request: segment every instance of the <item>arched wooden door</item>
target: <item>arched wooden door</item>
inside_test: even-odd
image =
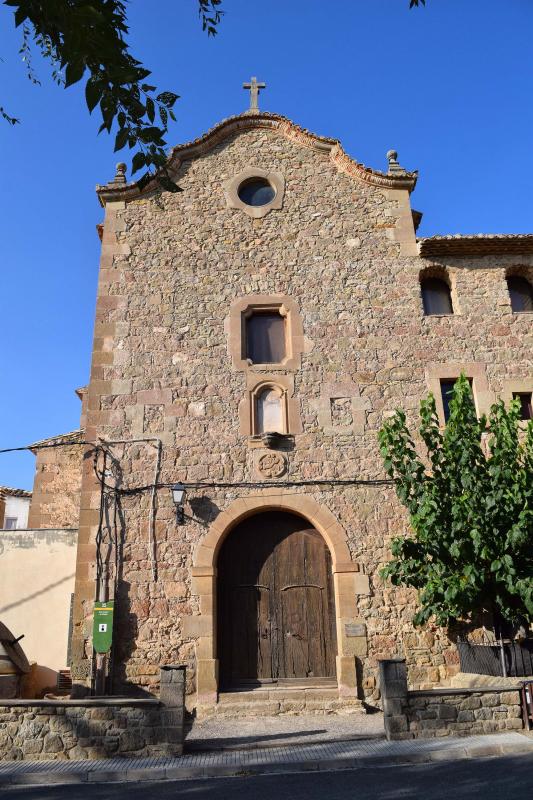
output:
[[[280,512],[267,512],[248,518],[234,529],[223,543],[218,562],[218,649],[220,669],[220,683],[222,687],[268,682],[302,682],[335,677],[336,642],[334,601],[330,552],[320,534],[301,518],[292,514]]]

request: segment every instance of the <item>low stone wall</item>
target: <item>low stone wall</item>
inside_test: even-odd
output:
[[[523,729],[519,690],[506,687],[496,687],[461,689],[439,689],[419,691],[407,691],[407,667],[404,659],[393,659],[380,662],[380,682],[383,701],[385,732],[389,740],[454,736],[464,736]]]
[[[54,760],[107,758],[119,755],[125,757],[179,755],[183,752],[185,668],[162,668],[160,698],[95,698],[75,700],[7,700],[0,705],[0,760]]]

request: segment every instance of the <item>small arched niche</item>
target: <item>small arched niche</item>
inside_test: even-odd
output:
[[[423,307],[425,316],[442,315],[450,315],[454,313],[451,290],[447,274],[443,271],[431,272],[425,271],[420,274],[420,283]]]
[[[253,434],[257,435],[269,432],[273,432],[284,434],[288,433],[287,426],[287,412],[286,393],[281,387],[269,384],[260,386],[254,393],[253,404],[253,418],[252,422]]]

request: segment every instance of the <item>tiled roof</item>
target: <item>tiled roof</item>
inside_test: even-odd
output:
[[[85,432],[82,428],[74,431],[47,438],[33,443],[28,447],[36,449],[43,445],[66,442],[72,440],[76,442],[80,440]]]
[[[0,496],[22,497],[31,498],[33,492],[22,489],[15,488],[4,486],[0,486]]]
[[[441,256],[483,255],[528,254],[533,253],[533,234],[484,234],[466,235],[457,234],[453,235],[435,236],[418,239],[419,252],[422,257]]]

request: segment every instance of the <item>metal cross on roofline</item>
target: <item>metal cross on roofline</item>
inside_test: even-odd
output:
[[[251,77],[250,82],[243,83],[243,89],[250,89],[250,106],[247,113],[259,113],[258,99],[260,90],[266,88],[266,83],[262,82],[258,82],[256,77]]]

